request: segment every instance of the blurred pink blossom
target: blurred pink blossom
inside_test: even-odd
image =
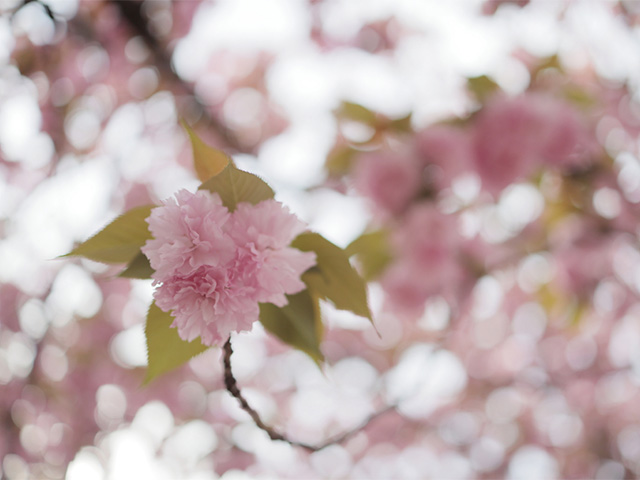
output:
[[[305,224],[299,220],[284,206],[274,200],[267,200],[253,206],[242,202],[232,214],[223,206],[218,194],[201,190],[194,194],[184,190],[176,193],[176,200],[168,200],[164,205],[153,210],[147,221],[155,238],[148,241],[142,249],[156,271],[153,275],[154,283],[159,285],[154,295],[158,307],[176,317],[173,325],[184,340],[191,341],[200,336],[203,343],[209,345],[223,342],[231,331],[248,331],[259,316],[259,302],[270,302],[282,307],[288,303],[285,294],[296,293],[306,288],[299,275],[315,264],[315,254],[288,247],[292,240],[305,229]]]
[[[597,224],[576,216],[571,216],[560,223],[549,237],[550,244],[553,248],[555,264],[555,286],[565,293],[583,298],[589,298],[599,282],[613,274],[613,261],[616,250],[625,243],[625,235],[615,232],[605,235],[599,232]]]
[[[407,214],[405,220],[394,236],[393,241],[395,248],[404,256],[409,256],[419,268],[425,269],[438,267],[439,275],[443,274],[442,268],[455,257],[461,241],[457,226],[458,216],[442,213],[433,202],[427,202],[414,205]]]
[[[385,214],[394,214],[402,212],[417,194],[422,183],[420,166],[415,158],[406,154],[390,151],[364,154],[357,162],[354,175],[354,186],[358,192],[371,200],[376,208],[380,209]]]
[[[510,184],[524,179],[533,173],[537,167],[547,165],[554,167],[567,168],[581,163],[578,153],[578,146],[585,141],[584,132],[577,115],[571,106],[561,100],[538,94],[528,94],[513,98],[502,96],[494,97],[480,113],[475,125],[474,138],[476,169],[482,180],[483,187],[495,195]]]
[[[465,130],[451,126],[441,125],[435,125],[416,133],[415,139],[417,152],[426,166],[430,166],[428,173],[434,185],[439,189],[449,187],[455,178],[469,171],[473,164],[473,156],[470,138]]]
[[[457,226],[457,216],[442,213],[433,203],[421,203],[412,207],[392,239],[393,246],[398,260],[390,267],[381,280],[382,284],[389,296],[389,300],[393,309],[419,314],[429,296],[438,294],[449,295],[462,278],[463,271],[458,259],[461,241]]]

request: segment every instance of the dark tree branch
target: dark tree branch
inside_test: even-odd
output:
[[[36,3],[41,6],[49,18],[56,24],[57,20],[52,10],[49,5],[40,0],[23,0],[20,4],[13,9],[9,11],[12,19],[17,13],[20,10],[28,4],[32,3]],[[1,12],[4,13],[6,12]]]
[[[149,28],[148,22],[143,13],[142,8],[143,2],[139,1],[107,0],[117,7],[123,19],[129,26],[134,34],[142,38],[155,57],[154,62],[165,78],[175,85],[191,100],[201,116],[201,121],[209,128],[216,132],[224,144],[224,147],[239,153],[252,153],[251,149],[241,143],[233,132],[218,119],[209,114],[206,107],[197,96],[192,86],[187,83],[176,73],[171,64],[171,60],[166,47],[153,33]]]
[[[389,406],[379,411],[372,414],[363,421],[360,425],[353,429],[331,438],[320,444],[314,445],[292,440],[283,435],[264,423],[257,412],[248,404],[242,393],[232,372],[231,365],[231,356],[233,352],[230,337],[223,347],[224,376],[226,389],[232,396],[238,400],[242,409],[249,414],[257,426],[268,434],[271,439],[284,441],[294,446],[297,446],[313,452],[321,450],[331,445],[342,443],[365,428],[369,423],[378,417],[396,408],[395,406]]]

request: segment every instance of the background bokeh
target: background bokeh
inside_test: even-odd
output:
[[[637,134],[640,128],[640,3],[635,1],[291,0],[146,1],[0,0],[0,466],[3,478],[132,479],[349,478],[632,478],[640,475],[640,356],[638,212],[640,177]],[[224,390],[220,348],[212,348],[177,371],[141,388],[146,360],[143,326],[152,293],[151,281],[117,278],[120,269],[81,259],[59,258],[128,208],[162,201],[181,188],[197,188],[183,119],[207,141],[231,154],[240,168],[259,174],[273,186],[277,197],[319,232],[343,248],[371,226],[393,227],[353,178],[360,175],[340,162],[389,147],[395,156],[432,124],[473,124],[487,88],[515,97],[534,88],[578,104],[593,136],[593,152],[606,166],[587,176],[583,171],[522,181],[485,202],[477,175],[462,176],[439,207],[460,217],[467,237],[480,239],[473,252],[485,261],[482,272],[453,295],[441,290],[421,301],[418,316],[393,309],[393,289],[373,279],[368,287],[379,337],[367,321],[323,305],[327,331],[322,347],[328,363],[321,372],[310,359],[267,335],[260,326],[234,338],[234,371],[248,398],[266,421],[293,438],[313,444],[354,427],[377,410],[394,407],[344,443],[312,453],[267,438]],[[543,231],[546,246],[529,247],[530,227],[552,210],[564,220]],[[424,273],[433,283],[447,283],[442,269]],[[553,197],[557,183],[574,189],[569,197]],[[430,237],[427,227],[410,238]]]

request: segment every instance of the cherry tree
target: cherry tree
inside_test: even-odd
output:
[[[0,369],[0,467],[4,478],[620,478],[640,475],[638,275],[639,133],[637,8],[634,2],[535,1],[416,2],[280,1],[33,1],[0,3]]]

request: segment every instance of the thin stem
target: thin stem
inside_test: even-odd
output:
[[[340,443],[348,439],[363,429],[373,420],[387,412],[395,409],[395,406],[389,406],[379,411],[372,414],[363,421],[360,425],[353,429],[336,436],[330,438],[324,442],[316,445],[313,445],[289,439],[284,435],[276,431],[262,421],[259,415],[247,402],[242,393],[232,372],[231,365],[231,356],[233,352],[230,339],[229,337],[223,348],[224,373],[225,385],[228,392],[238,400],[242,409],[249,414],[257,426],[268,434],[272,440],[282,440],[294,446],[300,447],[313,452],[318,451],[332,445]]]

